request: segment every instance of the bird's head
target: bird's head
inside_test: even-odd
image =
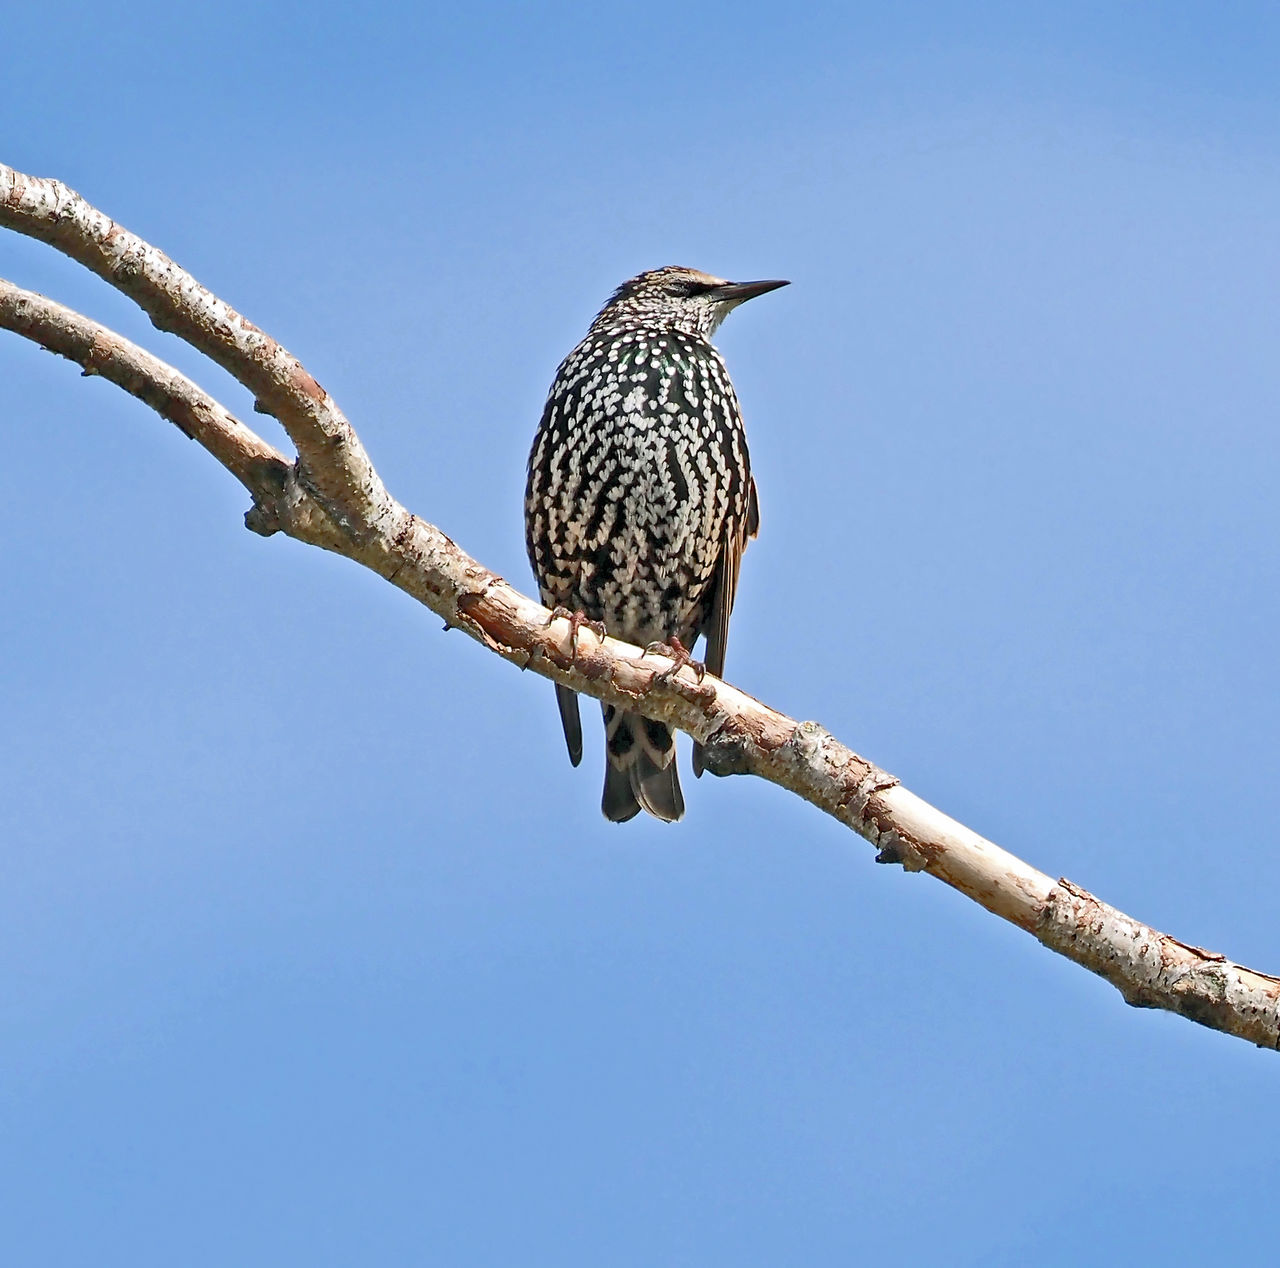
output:
[[[735,283],[691,269],[678,266],[667,266],[642,273],[623,283],[614,293],[596,318],[596,325],[639,325],[678,330],[709,339],[730,311],[746,300],[787,285],[787,281],[775,280]]]

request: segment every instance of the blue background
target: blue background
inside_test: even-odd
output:
[[[797,717],[815,717],[922,795],[1034,863],[1185,939],[1278,972],[1277,512],[1280,252],[1280,18],[1269,4],[442,6],[136,3],[5,10],[4,161],[65,180],[285,342],[344,405],[393,492],[489,565],[527,587],[520,506],[527,449],[553,369],[617,281],[665,262],[795,284],[734,314],[718,336],[743,399],[762,499],[763,535],[747,554],[728,664],[732,680]],[[0,1259],[38,1265],[1023,1263],[1264,1261],[1272,1255],[1280,1112],[1278,1058],[1171,1016],[1130,1010],[1111,989],[930,879],[875,866],[864,842],[759,780],[687,780],[687,821],[611,828],[599,817],[599,739],[577,773],[566,764],[549,684],[518,674],[349,562],[243,530],[244,492],[196,448],[118,390],[3,334],[0,606]],[[1,236],[0,273],[85,310],[173,360],[252,422],[247,396],[99,282],[35,242]]]

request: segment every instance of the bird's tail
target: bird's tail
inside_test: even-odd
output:
[[[605,817],[614,822],[625,822],[642,810],[668,823],[678,820],[684,815],[684,804],[677,772],[675,738],[667,726],[636,713],[625,712],[605,704],[604,709],[607,755],[602,807]]]

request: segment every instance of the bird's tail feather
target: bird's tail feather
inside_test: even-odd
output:
[[[661,723],[605,705],[604,709],[607,755],[602,807],[605,817],[614,822],[625,822],[642,810],[666,822],[678,821],[684,814],[684,804],[677,772],[675,739],[669,728]]]
[[[571,764],[575,767],[580,764],[582,756],[582,734],[577,692],[557,684],[555,688],[558,706]]]

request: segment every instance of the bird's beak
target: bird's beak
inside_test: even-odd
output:
[[[736,305],[758,296],[788,285],[788,280],[764,280],[740,283],[729,283],[717,288],[716,295],[719,302]]]

